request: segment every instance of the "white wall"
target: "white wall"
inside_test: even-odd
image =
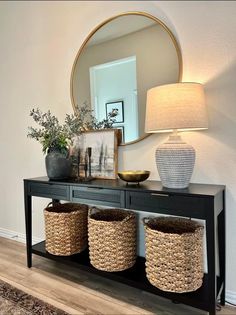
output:
[[[236,3],[223,1],[195,2],[160,1],[152,2],[143,1],[127,2],[120,1],[68,2],[0,2],[0,50],[1,54],[0,73],[0,141],[1,145],[0,164],[1,183],[0,196],[1,203],[0,212],[0,227],[24,233],[23,186],[22,179],[45,175],[44,160],[40,145],[32,140],[26,138],[26,128],[32,123],[28,113],[32,107],[38,106],[43,110],[51,109],[58,117],[63,117],[66,112],[72,112],[69,89],[70,73],[74,58],[85,37],[99,23],[110,16],[125,11],[146,11],[163,20],[178,38],[182,51],[184,64],[183,81],[196,81],[205,83],[210,124],[209,131],[186,133],[182,136],[197,149],[197,161],[193,175],[192,182],[227,184],[227,289],[236,292],[236,268],[234,263],[236,259],[236,236],[235,232],[236,212],[236,91],[235,85],[236,69]],[[151,179],[158,179],[154,158],[154,152],[157,145],[166,139],[166,135],[156,134],[137,144],[120,148],[119,157],[119,169],[151,169]],[[34,235],[42,236],[42,209],[46,200],[34,200]]]

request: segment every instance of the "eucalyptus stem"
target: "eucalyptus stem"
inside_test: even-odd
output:
[[[107,119],[103,119],[102,121],[98,121],[93,114],[93,110],[91,110],[85,101],[81,107],[77,106],[77,114],[66,114],[66,116],[63,124],[60,124],[58,118],[52,114],[49,109],[45,114],[38,108],[30,110],[30,115],[33,119],[41,128],[28,127],[28,132],[27,137],[34,139],[41,143],[43,152],[45,154],[52,149],[56,149],[63,153],[68,152],[68,148],[72,143],[74,138],[79,135],[83,132],[89,130],[106,129],[112,128],[115,121],[114,117],[114,113],[109,113]]]

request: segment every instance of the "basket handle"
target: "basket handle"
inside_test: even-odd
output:
[[[124,223],[128,221],[132,218],[134,217],[130,214],[128,215],[124,218],[125,219],[120,222],[123,223]]]
[[[46,207],[47,208],[54,205],[55,203],[54,204],[51,200],[51,203],[50,201]],[[56,202],[56,204],[60,204],[60,202]]]
[[[98,209],[95,207],[90,207],[88,211],[88,215],[90,216],[95,213],[101,210],[99,209]]]
[[[143,219],[142,217],[142,221],[145,227],[146,225],[147,227],[147,224],[150,219],[151,218],[145,217]]]

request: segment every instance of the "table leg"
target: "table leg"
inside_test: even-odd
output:
[[[27,183],[24,183],[24,195],[25,213],[25,217],[26,235],[26,241],[27,259],[27,264],[28,268],[31,268],[32,266],[32,198],[29,194],[28,196],[28,190]]]
[[[223,307],[225,304],[225,248],[226,244],[225,235],[225,206],[218,217],[218,230],[219,250],[219,260],[220,276],[220,280],[223,286],[222,291],[220,295],[220,303]]]
[[[206,219],[206,231],[207,253],[208,275],[208,298],[209,314],[211,315],[215,315],[216,313],[216,283],[215,262],[215,231],[216,227],[215,224],[214,213],[211,215],[209,214]]]

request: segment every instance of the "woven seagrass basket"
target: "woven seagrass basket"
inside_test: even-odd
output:
[[[156,287],[164,291],[176,292],[178,293],[195,291],[202,285],[203,273],[203,227],[196,222],[188,219],[169,217],[159,217],[150,219],[146,218],[143,219],[146,237],[145,236],[146,252],[146,274],[150,283]]]
[[[91,264],[97,269],[107,271],[109,272],[120,271],[130,268],[135,264],[136,258],[136,218],[134,212],[117,209],[104,209],[92,208],[89,210],[88,225],[89,255]]]
[[[53,206],[49,206],[50,204],[44,210],[45,227],[46,243],[46,250],[50,253],[56,255],[63,256],[67,256],[75,254],[80,252],[84,250],[87,246],[87,224],[88,206],[80,204],[71,203],[59,204],[59,203]]]

